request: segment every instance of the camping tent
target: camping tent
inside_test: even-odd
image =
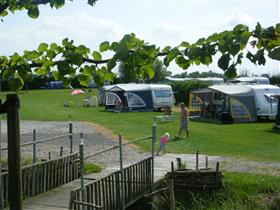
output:
[[[103,93],[105,108],[107,110],[111,110],[115,108],[115,106],[114,101],[117,99],[121,101],[122,105],[122,110],[125,111],[148,111],[153,110],[153,103],[151,90],[150,85],[146,84],[133,84],[129,83],[131,84],[121,84],[111,85],[105,86],[103,87],[105,94]]]
[[[254,97],[253,89],[245,85],[213,85],[206,89],[192,91],[191,94],[199,98],[201,102],[199,107],[208,106],[204,109],[210,113],[212,117],[220,117],[226,113],[230,114],[234,122],[251,122],[257,120],[257,114]],[[193,104],[193,102],[190,103]]]

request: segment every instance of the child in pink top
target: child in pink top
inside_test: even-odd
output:
[[[169,140],[170,134],[166,132],[163,136],[160,137],[160,143],[159,148],[157,152],[157,154],[158,156],[160,152],[163,151],[164,154],[166,151],[165,147]]]

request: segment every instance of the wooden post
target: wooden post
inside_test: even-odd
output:
[[[1,147],[2,137],[1,139],[2,135],[1,137],[2,126],[2,122],[0,119],[0,209],[3,209],[4,208],[3,201],[4,203],[2,189],[4,189],[4,186],[2,186],[2,163],[1,165],[2,161],[2,152]],[[1,84],[1,80],[0,82]],[[1,101],[0,103],[1,105]]]
[[[8,159],[9,181],[9,189],[8,189],[10,208],[12,210],[22,210],[22,183],[20,159],[21,158],[20,153],[20,127],[19,112],[20,102],[18,96],[15,94],[10,94],[6,96],[7,108],[7,117],[8,139]]]
[[[182,163],[181,158],[176,158],[177,164],[179,171],[182,167]]]
[[[48,159],[51,160],[51,152],[49,152],[48,155]]]
[[[219,171],[219,162],[217,162],[216,165],[216,173],[220,172]]]
[[[169,179],[169,189],[170,205],[170,210],[175,210],[175,203],[176,205],[174,190],[174,181],[173,179]]]
[[[80,178],[81,190],[82,198],[82,202],[85,202],[85,195],[84,178],[84,144],[83,133],[81,133],[80,136],[80,143],[79,147],[80,157]],[[85,209],[85,208],[84,204],[82,207],[83,210]]]
[[[61,146],[60,149],[60,157],[64,156],[63,155],[63,146]]]
[[[151,190],[154,191],[154,156],[155,150],[156,134],[156,124],[154,123],[152,127],[152,149],[151,153],[152,157],[152,162],[151,177],[151,184],[152,182]]]
[[[206,155],[205,160],[205,168],[208,169],[208,157]]]
[[[73,125],[71,121],[69,124],[69,132],[70,136],[69,134],[70,148],[70,153],[73,153]]]
[[[119,135],[119,151],[120,167],[120,173],[121,177],[120,178],[120,198],[121,210],[125,210],[125,200],[124,183],[124,179],[123,164],[122,147],[122,137],[120,133]]]
[[[34,128],[33,133],[33,165],[36,161],[36,131]]]
[[[172,160],[171,165],[171,171],[174,172],[174,164]]]
[[[196,170],[198,170],[198,166],[199,156],[199,151],[197,149],[196,154]]]

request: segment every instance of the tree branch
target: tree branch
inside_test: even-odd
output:
[[[32,3],[38,5],[43,4],[47,4],[51,2],[51,0],[33,0]],[[0,4],[0,13],[1,13],[5,10],[9,8],[10,4],[6,1],[6,2]],[[25,5],[20,2],[22,1],[18,2],[18,6],[22,7]]]
[[[103,64],[107,63],[110,59],[98,60],[99,61],[87,58],[83,58],[83,62],[90,63],[97,65],[99,64]],[[44,64],[42,63],[36,63],[32,62],[34,63],[29,64],[30,68],[37,68],[42,66]],[[55,66],[59,63],[62,62],[66,62],[70,63],[70,60],[68,59],[64,59],[66,60],[62,60],[53,62],[53,65],[51,66]]]

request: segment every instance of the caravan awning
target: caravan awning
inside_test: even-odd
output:
[[[231,96],[251,96],[253,95],[253,91],[250,87],[243,85],[212,85],[214,86],[210,86],[209,89],[217,91]]]

